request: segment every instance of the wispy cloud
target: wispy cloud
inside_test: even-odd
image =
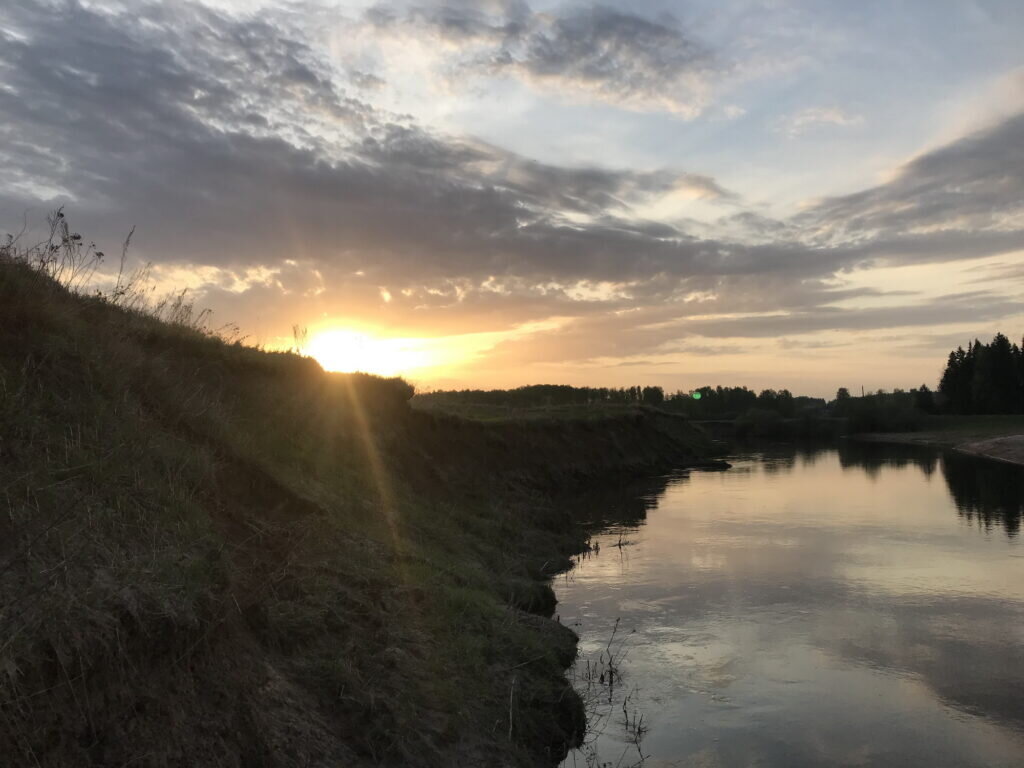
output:
[[[827,127],[846,127],[864,124],[863,116],[856,114],[852,114],[838,107],[833,106],[827,107],[818,106],[804,108],[775,120],[773,124],[774,129],[792,138]]]
[[[934,233],[956,240],[971,232],[1004,233],[1012,237],[1024,227],[1024,112],[1019,112],[993,125],[973,132],[914,158],[901,167],[891,181],[856,193],[824,200],[800,217],[802,222],[819,228],[822,234],[835,238],[871,235],[891,236]],[[964,243],[965,254],[970,252]]]

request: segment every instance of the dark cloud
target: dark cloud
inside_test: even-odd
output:
[[[563,93],[571,91],[629,108],[658,109],[694,116],[703,109],[707,85],[720,67],[708,49],[685,31],[676,20],[668,16],[651,19],[606,6],[567,6],[553,13],[533,12],[525,2],[457,3],[395,7],[381,4],[367,12],[367,19],[380,29],[434,33],[449,43],[467,46],[467,56],[459,69],[509,73],[537,83],[553,85]]]
[[[693,174],[560,168],[531,161],[488,146],[438,139],[411,125],[394,122],[333,86],[309,49],[285,37],[275,24],[230,18],[200,8],[168,16],[159,6],[146,6],[137,14],[98,12],[73,4],[22,7],[9,14],[9,23],[30,33],[27,40],[8,39],[2,55],[13,75],[0,103],[9,116],[6,164],[41,186],[63,190],[77,210],[111,229],[138,223],[141,242],[160,258],[229,265],[278,261],[283,248],[336,266],[373,269],[382,281],[501,277],[547,280],[628,280],[649,278],[649,271],[678,271],[692,256],[682,235],[662,226],[660,236],[616,226],[568,225],[561,214],[572,211],[596,214],[684,186],[710,196],[731,197],[711,179]],[[351,140],[340,144],[305,129],[305,118],[325,114],[341,123]],[[6,190],[10,209],[23,197]]]
[[[962,322],[982,322],[1014,314],[1020,311],[1020,303],[997,293],[985,292],[973,292],[943,296],[929,301],[902,306],[843,309],[828,306],[776,315],[758,315],[736,318],[688,321],[684,326],[688,331],[711,337],[773,337],[827,330],[847,330],[860,331],[899,327],[929,326]]]
[[[714,228],[717,232],[741,239],[745,242],[767,243],[782,240],[798,238],[798,231],[791,224],[764,216],[752,211],[743,211],[719,218]]]
[[[854,194],[824,200],[799,219],[801,223],[817,228],[823,236],[838,238],[853,236],[901,234],[911,232],[962,230],[1004,230],[1024,228],[1024,112],[992,126],[921,155],[904,165],[892,181]]]
[[[364,17],[378,28],[388,28],[412,25],[431,29],[445,39],[455,41],[484,39],[495,40],[520,34],[525,23],[532,14],[524,2],[465,2],[457,0],[449,3],[430,5],[406,5],[382,3],[367,10]]]
[[[1018,282],[1024,280],[1024,264],[1011,264],[1001,263],[987,266],[986,268],[976,270],[973,274],[977,275],[966,282],[970,283],[990,283],[994,281],[1013,282]]]
[[[654,102],[664,99],[670,103],[677,95],[670,93],[674,89],[686,88],[686,78],[705,75],[711,68],[711,55],[673,24],[658,23],[605,7],[594,7],[577,11],[554,19],[544,28],[538,29],[526,38],[522,55],[518,58],[510,51],[508,59],[512,66],[520,67],[534,77],[578,84],[610,98],[632,101],[640,96]]]
[[[370,90],[378,90],[382,88],[386,85],[386,81],[382,78],[372,73],[354,69],[349,69],[348,74],[349,80],[358,88]]]
[[[532,209],[543,211],[565,211],[584,212],[597,216],[609,209],[625,208],[674,191],[685,191],[692,196],[730,203],[738,201],[738,196],[704,175],[666,170],[643,172],[592,167],[570,168],[541,163],[478,141],[474,142],[434,136],[413,125],[387,124],[366,136],[358,148],[360,157],[393,171],[411,169],[444,172],[452,179],[471,186],[487,185],[508,191]],[[678,232],[662,224],[661,231],[665,236],[677,236]]]

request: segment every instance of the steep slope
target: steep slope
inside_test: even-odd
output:
[[[411,388],[400,380],[326,374],[312,361],[295,355],[263,352],[70,292],[27,265],[0,258],[0,750],[17,764],[48,766],[117,765],[359,766],[537,765],[555,763],[582,728],[578,706],[561,673],[576,651],[572,632],[532,614],[550,614],[554,599],[546,581],[582,543],[581,533],[550,493],[573,480],[696,460],[707,444],[685,421],[651,413],[588,423],[484,425],[410,411]]]

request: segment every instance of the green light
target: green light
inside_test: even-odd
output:
[[[701,392],[697,391],[699,392],[693,392],[691,396],[695,400],[699,400],[703,397],[702,396]]]

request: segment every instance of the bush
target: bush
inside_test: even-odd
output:
[[[756,408],[752,408],[736,420],[736,433],[738,437],[778,437],[782,431],[783,417],[775,411]]]
[[[889,396],[880,396],[879,395],[852,399],[847,406],[848,428],[849,433],[878,432],[897,432],[916,431],[922,428],[924,414],[908,402]]]

